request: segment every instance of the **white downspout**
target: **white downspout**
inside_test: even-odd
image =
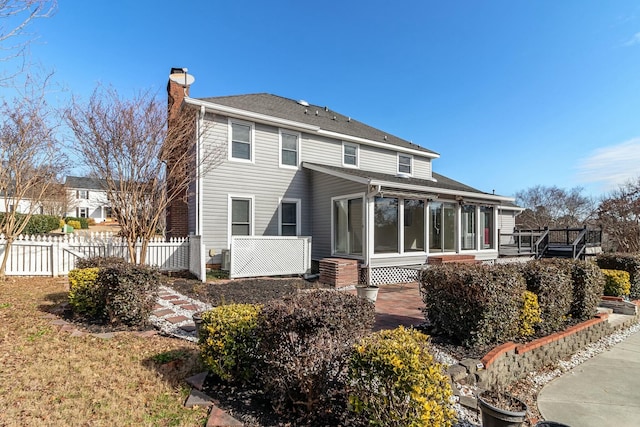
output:
[[[202,206],[203,200],[202,187],[202,157],[201,153],[202,145],[202,132],[205,113],[205,107],[201,105],[200,112],[197,124],[196,149],[196,163],[197,167],[196,190],[197,197],[196,218],[196,235],[201,236],[202,232]]]

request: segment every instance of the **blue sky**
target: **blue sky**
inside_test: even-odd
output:
[[[196,79],[190,95],[200,97],[266,92],[322,105],[440,153],[441,157],[433,162],[435,171],[485,191],[511,196],[516,192],[536,185],[583,186],[588,194],[600,195],[640,173],[640,4],[636,1],[557,1],[553,0],[523,1],[335,1],[311,2],[289,1],[171,1],[61,0],[56,15],[31,27],[40,37],[31,49],[33,58],[55,73],[54,79],[67,90],[56,95],[62,103],[70,94],[87,98],[97,83],[111,84],[125,94],[151,89],[163,98],[170,67],[187,67]]]

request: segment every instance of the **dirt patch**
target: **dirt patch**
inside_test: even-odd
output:
[[[300,278],[261,278],[226,280],[219,280],[214,282],[204,283],[193,279],[169,277],[164,276],[164,284],[170,287],[176,291],[197,300],[208,303],[214,306],[236,303],[265,303],[271,300],[278,299],[288,295],[292,295],[302,290],[323,288],[327,290],[330,286],[314,282],[306,281]]]

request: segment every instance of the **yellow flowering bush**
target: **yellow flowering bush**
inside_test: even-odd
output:
[[[71,270],[68,275],[70,290],[68,296],[70,305],[73,311],[79,315],[92,318],[100,315],[104,309],[104,300],[101,289],[97,283],[99,268],[84,268]]]
[[[71,220],[66,223],[75,230],[80,230],[81,228],[81,224],[79,221],[73,220]]]
[[[526,290],[523,294],[522,305],[519,315],[519,335],[524,338],[531,337],[535,332],[534,327],[541,322],[541,311],[538,302],[538,298],[536,294]]]
[[[204,363],[216,374],[224,380],[248,380],[253,374],[252,363],[256,348],[256,341],[253,333],[257,324],[258,317],[262,306],[253,304],[230,304],[216,307],[202,314],[202,325],[199,340],[200,348]]]
[[[451,403],[452,391],[441,364],[435,362],[430,350],[428,336],[414,330],[401,327],[396,329],[380,331],[362,339],[355,347],[349,365],[350,392],[349,401],[352,410],[365,416],[372,426],[412,427],[427,426],[433,427],[450,426],[455,422],[455,413]]]
[[[602,269],[602,272],[605,278],[604,295],[611,296],[626,296],[630,294],[631,288],[630,275],[628,272],[620,270]]]

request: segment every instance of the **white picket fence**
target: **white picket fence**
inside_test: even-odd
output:
[[[100,256],[111,256],[129,258],[126,240],[109,233],[89,233],[76,235],[46,236],[39,235],[29,236],[19,236],[12,244],[5,272],[6,275],[23,276],[52,276],[65,275],[74,268],[76,259],[80,258]],[[199,236],[184,238],[173,238],[168,241],[160,237],[153,239],[148,245],[145,265],[155,266],[164,271],[170,271],[189,270],[204,282],[205,277],[204,264],[202,260],[203,247]],[[6,242],[4,235],[0,235],[0,260],[4,255],[6,248]],[[137,249],[139,258],[142,245],[138,244]]]

